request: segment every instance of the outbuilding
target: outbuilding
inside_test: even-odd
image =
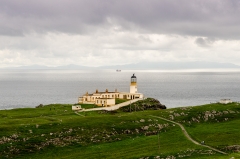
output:
[[[81,105],[74,105],[73,107],[72,105],[72,110],[81,110],[81,108],[82,110]]]
[[[224,104],[232,103],[232,100],[230,99],[221,99],[219,102],[219,103]]]

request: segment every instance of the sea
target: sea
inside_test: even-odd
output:
[[[87,92],[92,93],[98,89],[98,91],[104,91],[108,88],[108,91],[115,91],[116,88],[119,92],[129,92],[130,80],[133,73],[135,73],[137,80],[138,92],[143,93],[145,97],[151,97],[157,99],[168,108],[202,105],[216,102],[222,99],[230,99],[237,102],[240,101],[240,71],[219,71],[215,72],[211,71],[166,71],[144,70],[130,70],[118,72],[115,70],[23,70],[19,69],[17,70],[0,70],[0,109],[26,108],[33,108],[41,104],[52,104],[56,103],[69,104],[77,103],[79,95],[81,96]]]

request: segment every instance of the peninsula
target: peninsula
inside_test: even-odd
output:
[[[234,103],[223,104],[217,103],[199,106],[168,109],[163,109],[164,107],[157,99],[147,98],[113,111],[109,111],[103,110],[78,112],[72,111],[70,104],[54,104],[41,106],[37,108],[28,108],[5,110],[0,110],[0,158],[37,158],[121,158],[172,158],[214,158],[218,159],[229,158],[239,158],[240,152],[240,140],[239,136],[240,124],[240,107],[239,103]],[[87,109],[86,104],[81,105]]]

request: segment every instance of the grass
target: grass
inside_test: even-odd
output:
[[[228,145],[232,145],[236,144],[240,145],[240,138],[236,136],[239,132],[240,128],[239,122],[240,124],[240,107],[238,103],[234,103],[226,105],[219,104],[215,103],[217,104],[212,104],[208,105],[192,107],[181,108],[168,110],[162,115],[167,118],[172,119],[175,121],[182,123],[193,138],[200,142],[204,141],[211,146],[222,149]],[[182,113],[183,115],[179,115]]]
[[[160,155],[162,159],[171,156],[186,158],[228,158],[232,157],[239,158],[239,153],[237,148],[229,150],[229,146],[236,145],[240,145],[239,131],[240,117],[240,107],[238,103],[235,103],[226,105],[214,104],[192,107],[168,109],[164,110],[159,109],[153,110],[135,109],[135,111],[127,112],[121,109],[117,111],[108,112],[104,111],[84,112],[79,112],[80,116],[75,114],[71,109],[71,105],[63,104],[55,104],[49,105],[39,108],[28,108],[8,110],[0,110],[0,158],[83,158],[137,158],[148,157],[153,158]],[[150,116],[151,115],[160,116],[181,123],[195,140],[202,141],[209,145],[229,153],[227,156],[211,151],[208,149],[194,144],[187,140],[179,127],[173,124]],[[144,108],[154,109],[157,101],[148,99],[137,105],[145,106],[150,104],[154,107],[148,106]]]
[[[81,105],[81,108],[88,109],[96,108],[101,107],[94,104],[78,104]]]
[[[116,98],[115,100],[115,104],[119,104],[130,100],[127,99],[120,99]]]
[[[222,148],[229,145],[233,145],[237,143],[239,144],[240,142],[240,137],[236,137],[236,134],[238,134],[240,130],[240,124],[239,126],[240,120],[240,119],[230,121],[221,123],[210,123],[212,124],[207,123],[197,124],[192,127],[187,127],[187,131],[198,141],[200,141],[204,140],[206,144],[213,146],[213,147]]]
[[[117,142],[107,143],[101,144],[91,145],[84,147],[71,146],[64,149],[61,148],[53,149],[54,153],[51,154],[51,158],[61,158],[62,156],[66,156],[63,158],[74,158],[78,157],[83,158],[139,158],[148,156],[152,156],[152,157],[160,155],[160,156],[165,157],[170,156],[179,152],[183,155],[188,154],[184,150],[188,151],[189,150],[201,150],[202,148],[191,143],[191,142],[187,141],[178,128],[175,127],[166,132],[162,132],[159,136],[160,150],[158,143],[158,135],[147,136],[147,137],[143,136],[132,138]],[[44,151],[37,154],[39,155],[31,154],[23,157],[26,158],[48,158],[52,150]],[[70,151],[76,153],[66,153]],[[170,134],[173,137],[168,138]],[[178,144],[177,148],[175,143],[179,143]],[[174,135],[178,133],[180,135]],[[175,149],[173,150],[173,146]]]

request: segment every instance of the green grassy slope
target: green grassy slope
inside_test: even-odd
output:
[[[43,151],[37,155],[36,154],[32,155],[24,156],[24,158],[48,158],[50,154],[54,158],[59,158],[64,156],[64,158],[78,158],[76,157],[83,158],[140,158],[146,156],[157,156],[159,155],[163,157],[171,156],[178,153],[183,156],[189,155],[189,153],[194,153],[193,155],[197,156],[198,154],[203,152],[207,152],[207,149],[203,150],[202,147],[194,145],[190,142],[188,142],[177,127],[175,127],[166,132],[160,133],[158,141],[158,135],[135,137],[121,141],[101,144],[92,145],[81,147],[73,146],[63,149],[62,148],[54,149],[52,154],[52,150]],[[160,148],[158,147],[160,142]],[[190,152],[194,150],[196,152]],[[72,153],[66,153],[70,151]],[[168,137],[171,136],[171,138]]]
[[[219,104],[212,104],[201,106],[190,107],[173,109],[167,111],[162,114],[164,117],[183,124],[191,136],[199,142],[203,141],[207,144],[216,148],[224,150],[230,145],[240,145],[240,137],[236,134],[240,134],[240,105],[237,103],[234,103],[225,105]]]
[[[240,114],[240,106],[236,103],[226,105],[214,104],[192,107],[168,109],[164,110],[158,108],[159,103],[149,99],[136,104],[137,109],[131,107],[131,112],[125,112],[125,110],[130,110],[129,106],[124,109],[112,112],[101,111],[95,112],[79,112],[80,115],[75,114],[71,109],[71,105],[56,104],[45,106],[41,108],[32,108],[5,110],[0,110],[0,158],[77,158],[139,158],[146,157],[155,158],[158,156],[165,158],[172,156],[179,158],[228,158],[232,157],[239,158],[239,154],[240,142],[239,134]],[[228,153],[228,156],[220,154],[201,146],[195,145],[186,138],[179,127],[171,123],[149,116],[151,115],[160,116],[182,123],[193,139],[200,142],[204,140],[207,144]],[[143,105],[144,109],[138,108]],[[143,110],[148,108],[154,110]]]

